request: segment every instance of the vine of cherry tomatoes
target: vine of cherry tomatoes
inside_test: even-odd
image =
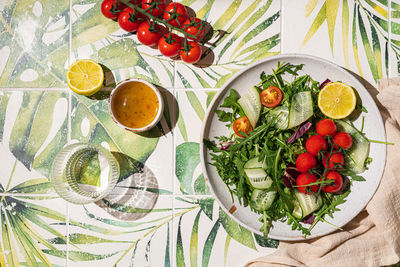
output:
[[[322,179],[329,182],[321,188],[323,191],[329,193],[336,193],[342,188],[343,182],[343,178],[338,171],[341,171],[344,165],[345,161],[342,151],[352,148],[352,138],[347,132],[337,132],[337,128],[335,122],[329,119],[322,119],[317,123],[316,128],[317,135],[312,135],[306,140],[305,147],[307,152],[300,154],[296,159],[296,167],[302,174],[295,180],[299,191],[305,194],[309,194],[317,192],[320,186],[315,183]],[[310,170],[319,167],[323,169],[323,173],[319,179]]]
[[[128,6],[119,0],[103,0],[101,7],[102,14],[107,18],[117,20],[121,28],[129,32],[136,32],[139,41],[146,46],[157,46],[159,50],[164,56],[174,58],[178,56],[185,62],[193,64],[200,60],[202,53],[202,49],[198,42],[202,39],[205,33],[205,22],[195,17],[188,17],[187,11],[185,6],[176,2],[172,2],[166,5],[165,0],[130,0],[129,4],[133,5],[134,8]],[[183,37],[178,35],[179,32]]]

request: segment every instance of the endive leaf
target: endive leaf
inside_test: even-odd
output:
[[[199,220],[201,213],[201,209],[197,214],[193,224],[190,242],[190,259],[191,267],[197,267],[197,263],[198,245],[198,234]]]
[[[316,32],[326,19],[326,2],[325,2],[316,16],[313,23],[307,33],[302,43],[302,46],[304,46],[311,38]]]
[[[328,30],[329,37],[331,50],[333,55],[334,34],[335,28],[336,19],[340,1],[338,0],[326,0],[326,16],[327,20]]]
[[[358,17],[360,32],[364,48],[371,71],[374,79],[377,83],[378,77],[378,73],[376,64],[369,40],[366,31],[362,17],[358,9]]]
[[[342,36],[343,52],[346,68],[350,68],[349,59],[349,11],[348,2],[347,0],[343,0],[342,7]]]

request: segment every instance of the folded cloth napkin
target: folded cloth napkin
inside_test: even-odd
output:
[[[380,185],[365,210],[344,227],[344,231],[337,231],[331,234],[311,240],[292,242],[285,242],[281,241],[277,251],[270,255],[253,260],[244,266],[249,267],[274,266],[360,266],[379,266],[395,264],[400,261],[400,131],[400,77],[390,79],[380,80],[378,84],[379,92],[377,96],[377,100],[384,122],[388,141],[395,144],[387,146],[387,159],[383,176]]]

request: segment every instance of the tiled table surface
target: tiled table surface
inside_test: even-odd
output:
[[[400,20],[400,2],[387,0],[298,1],[246,0],[183,0],[183,4],[190,6],[200,18],[208,21],[216,31],[207,45],[211,49],[206,61],[213,64],[202,68],[167,59],[153,49],[142,46],[135,36],[119,29],[118,24],[103,17],[99,10],[101,1],[89,0],[0,0],[0,7],[0,208],[0,266],[86,266],[90,264],[101,266],[241,266],[250,259],[273,252],[278,242],[257,236],[234,223],[218,206],[205,185],[199,164],[199,132],[206,109],[214,95],[229,77],[252,62],[281,53],[304,53],[323,57],[351,70],[375,86],[378,79],[399,74]],[[107,99],[95,100],[70,93],[64,79],[66,67],[79,58],[91,58],[101,63],[113,72],[106,72],[107,86],[112,87],[114,83],[129,77],[143,78],[161,86],[168,103],[161,125],[162,131],[157,129],[144,135],[138,135],[121,130],[112,122],[107,112]],[[124,172],[117,187],[109,197],[99,203],[81,206],[69,204],[56,195],[48,181],[50,165],[55,155],[65,144],[78,141],[97,143],[119,153]],[[148,192],[139,189],[145,186],[156,188]],[[143,209],[152,209],[148,214],[143,214]]]

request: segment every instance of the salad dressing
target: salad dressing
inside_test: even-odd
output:
[[[122,124],[131,128],[141,128],[147,126],[155,119],[159,109],[159,101],[155,92],[150,87],[143,83],[137,82],[130,83],[127,83],[121,86],[120,90],[117,91],[114,96],[114,100],[112,106],[116,119]]]

